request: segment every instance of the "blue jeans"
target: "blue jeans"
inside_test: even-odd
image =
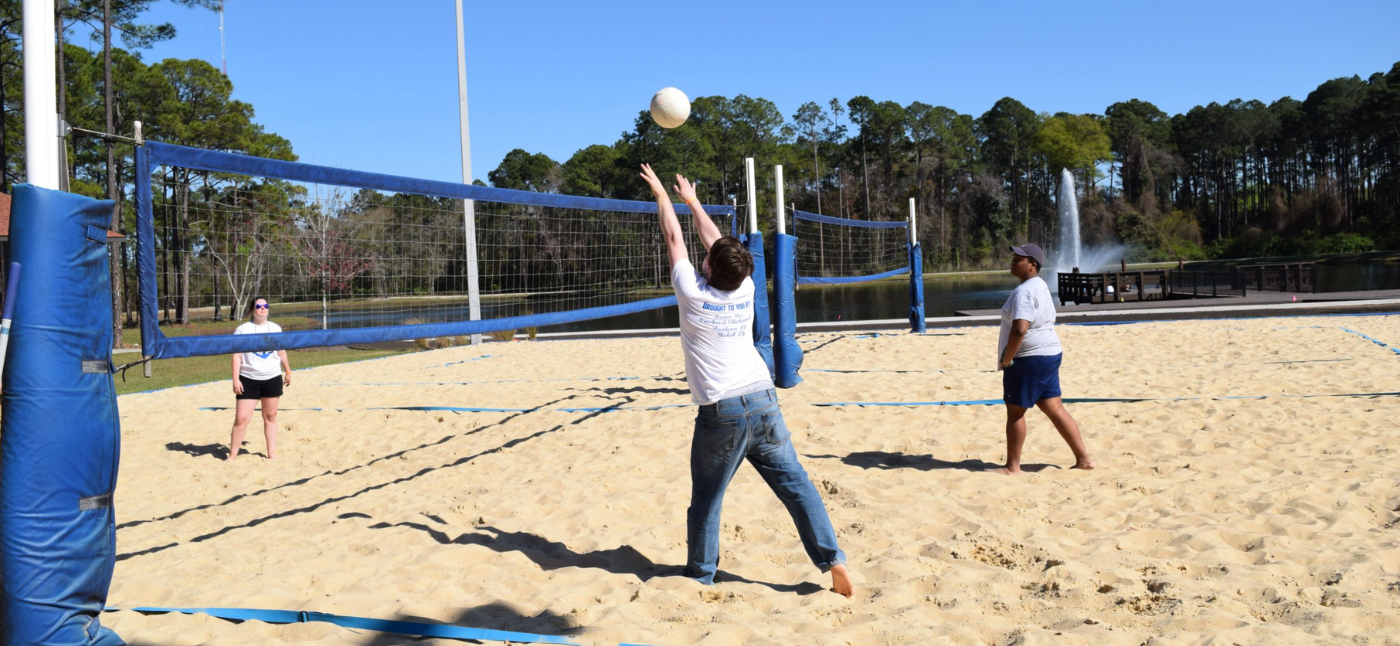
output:
[[[720,518],[724,492],[744,458],[750,462],[786,507],[794,522],[809,558],[823,573],[846,561],[846,555],[839,549],[833,528],[822,500],[799,461],[780,411],[775,390],[768,390],[731,398],[698,408],[691,450],[692,499],[687,514],[688,557],[685,574],[707,585],[712,584],[718,565]]]

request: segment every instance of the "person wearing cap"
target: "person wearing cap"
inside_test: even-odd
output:
[[[1073,451],[1076,461],[1072,468],[1090,470],[1095,467],[1084,445],[1077,424],[1063,405],[1058,375],[1062,357],[1062,348],[1054,327],[1056,314],[1048,284],[1038,275],[1045,262],[1044,251],[1037,245],[1029,243],[1009,248],[1014,254],[1009,272],[1020,281],[1001,310],[1001,324],[998,345],[998,370],[1003,371],[1003,397],[1007,412],[1006,431],[1008,446],[1005,466],[988,470],[997,473],[1010,475],[1021,473],[1021,454],[1026,434],[1025,414],[1031,407],[1038,407],[1047,415]]]

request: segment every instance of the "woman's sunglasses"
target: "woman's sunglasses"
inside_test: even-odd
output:
[[[253,309],[258,309],[269,310],[270,308],[268,304],[255,304]]]

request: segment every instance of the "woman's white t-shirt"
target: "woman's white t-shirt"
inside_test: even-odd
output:
[[[755,285],[751,278],[746,278],[736,290],[726,292],[709,286],[704,278],[698,276],[689,260],[681,260],[672,269],[672,284],[678,300],[680,328],[688,382],[694,403],[701,405],[714,403],[723,399],[773,388],[773,383],[766,364],[754,346],[753,335]]]
[[[268,380],[282,375],[280,356],[276,350],[239,353],[241,358],[240,375],[252,380]],[[255,324],[250,321],[242,324],[234,331],[234,335],[253,334],[280,333],[282,329],[276,323],[268,321],[260,325]]]

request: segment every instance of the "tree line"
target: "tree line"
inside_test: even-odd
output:
[[[865,97],[804,103],[786,118],[771,101],[744,96],[695,98],[690,119],[675,130],[660,129],[643,111],[614,144],[588,146],[561,163],[543,154],[513,149],[487,177],[494,186],[600,197],[648,199],[634,169],[645,160],[665,173],[681,172],[700,181],[702,199],[714,203],[744,202],[743,158],[753,156],[760,168],[759,210],[771,214],[772,164],[785,167],[785,196],[799,209],[855,219],[888,220],[905,218],[909,196],[917,199],[919,236],[929,268],[974,268],[1002,262],[1008,241],[1030,239],[1052,247],[1057,236],[1057,204],[1061,168],[1073,172],[1078,187],[1082,237],[1089,243],[1123,242],[1141,259],[1184,259],[1363,251],[1400,245],[1400,62],[1385,72],[1327,80],[1301,100],[1285,96],[1270,103],[1241,99],[1199,106],[1174,116],[1139,98],[1116,102],[1099,114],[1044,113],[1007,96],[977,116],[917,101],[907,105]]]
[[[1083,237],[1089,242],[1125,241],[1139,258],[1170,259],[1354,251],[1400,247],[1400,66],[1399,62],[1387,72],[1327,80],[1305,97],[1211,103],[1173,116],[1138,98],[1114,103],[1101,114],[1039,113],[1008,96],[977,116],[916,101],[907,105],[865,97],[805,103],[785,117],[771,101],[750,97],[697,97],[688,123],[671,131],[656,126],[644,111],[616,142],[585,147],[563,162],[515,149],[486,177],[493,186],[607,198],[650,199],[635,170],[642,161],[698,179],[701,198],[710,203],[745,202],[744,157],[755,157],[760,168],[760,210],[771,214],[773,164],[785,165],[787,199],[801,210],[870,221],[904,219],[909,196],[917,199],[920,239],[928,269],[979,268],[1002,262],[1007,242],[1025,239],[1054,241],[1059,170],[1067,167],[1078,178]],[[327,209],[301,186],[180,169],[160,169],[155,180],[158,255],[164,320],[187,324],[194,306],[234,312],[270,272],[302,277],[288,290],[308,296],[360,292],[433,293],[458,290],[464,273],[454,239],[440,236],[411,252],[386,248],[377,240],[395,220],[406,226],[428,209],[447,232],[460,206],[409,204],[411,196],[354,195],[346,208]],[[175,36],[173,27],[139,22],[154,0],[59,0],[58,8],[60,107],[65,122],[82,129],[130,135],[139,119],[147,139],[295,161],[292,143],[256,122],[253,105],[232,98],[233,84],[215,67],[201,60],[143,61],[141,48]],[[482,254],[504,279],[483,289],[531,289],[520,277],[578,266],[597,232],[575,213],[554,224],[534,213],[526,225],[479,208],[478,229],[499,232],[499,245]],[[67,190],[115,200],[113,230],[135,234],[133,150],[128,142],[73,136],[66,141]],[[22,181],[24,166],[20,0],[0,0],[0,188]],[[117,325],[134,323],[134,245],[112,257]],[[665,280],[650,260],[636,254],[604,266],[649,285]],[[283,270],[258,269],[250,260],[275,252],[300,264]],[[363,263],[329,262],[349,249],[365,256]],[[241,226],[270,247],[234,240]],[[185,6],[215,8],[213,0],[171,0]],[[402,274],[401,285],[370,284]],[[116,32],[131,50],[111,46]],[[85,36],[101,48],[74,45]],[[410,254],[428,263],[410,267]],[[521,255],[522,243],[539,257]]]

